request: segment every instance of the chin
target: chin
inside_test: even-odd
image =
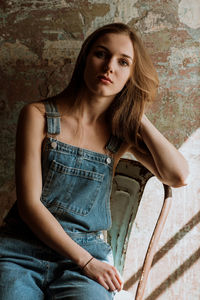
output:
[[[114,97],[116,94],[111,93],[113,92],[105,91],[105,89],[96,88],[98,89],[89,88],[91,89],[87,89],[87,93],[91,95],[102,97]]]

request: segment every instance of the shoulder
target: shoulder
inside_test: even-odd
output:
[[[44,103],[45,102],[41,101],[39,102],[35,102],[27,104],[23,107],[20,113],[18,121],[18,131],[23,132],[27,131],[27,133],[31,133],[32,137],[35,133],[39,133],[42,136],[46,135],[45,134],[45,126],[46,122],[45,117],[45,108]]]
[[[33,102],[25,105],[22,109],[20,113],[20,116],[25,116],[27,115],[31,117],[42,118],[40,119],[45,118],[45,108],[44,103],[46,103],[42,101],[38,102],[40,101],[36,102]]]
[[[44,101],[39,101],[41,102],[33,102],[25,105],[22,109],[19,116],[19,122],[23,121],[30,122],[39,122],[38,125],[40,124],[44,124],[45,122],[45,108]]]

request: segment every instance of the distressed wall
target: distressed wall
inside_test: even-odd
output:
[[[0,5],[0,136],[1,143],[0,152],[0,221],[4,217],[15,199],[14,172],[14,154],[16,123],[20,109],[26,103],[53,95],[61,91],[66,85],[69,80],[77,54],[85,37],[100,25],[116,21],[124,22],[136,28],[149,50],[160,77],[160,84],[158,98],[148,114],[150,118],[166,137],[178,147],[200,126],[200,119],[199,115],[200,107],[200,47],[200,0],[154,0],[150,1],[138,0],[84,0],[80,1],[70,0],[54,1],[22,0],[1,0]],[[176,299],[200,299],[189,297]],[[161,295],[161,299],[173,299],[169,298]]]

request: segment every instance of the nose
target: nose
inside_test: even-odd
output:
[[[105,62],[104,67],[104,71],[107,72],[113,73],[114,69],[114,61],[111,59],[107,59]]]

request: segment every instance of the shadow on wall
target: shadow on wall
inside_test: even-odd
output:
[[[163,282],[144,300],[154,300],[160,296],[167,288],[182,276],[184,272],[188,270],[200,257],[200,248],[198,248],[198,250],[194,253],[178,268]],[[153,260],[152,267],[171,249],[190,231],[199,223],[200,223],[200,210],[191,220],[182,227],[180,231],[175,234],[155,255]],[[134,284],[138,281],[141,276],[142,268],[140,268],[130,279],[126,281],[124,285],[124,289],[127,290]]]

